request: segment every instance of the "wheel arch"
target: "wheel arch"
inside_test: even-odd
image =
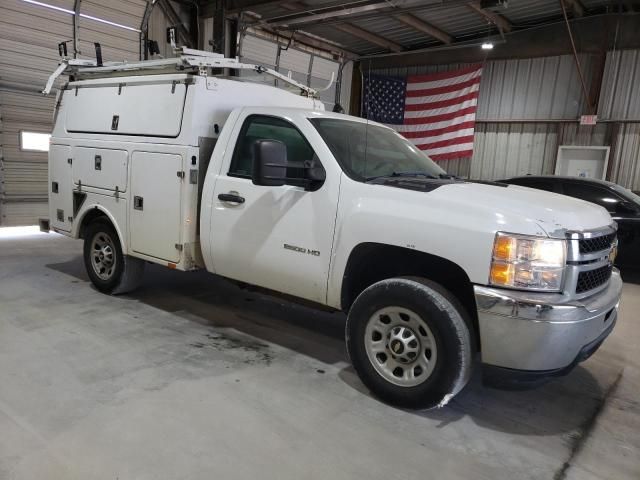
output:
[[[356,245],[351,252],[347,261],[342,280],[340,299],[342,311],[348,312],[351,306],[359,294],[368,287],[379,281],[396,277],[415,276],[425,278],[439,284],[453,294],[464,308],[471,323],[468,327],[475,332],[475,339],[479,339],[478,317],[473,285],[464,269],[455,263],[443,257],[407,248],[378,243],[367,242]],[[480,349],[479,341],[476,341],[476,349]]]
[[[123,254],[127,255],[128,251],[122,230],[114,216],[104,207],[98,204],[87,206],[78,218],[76,236],[74,237],[83,239],[88,226],[99,218],[105,218],[112,226],[118,236]]]

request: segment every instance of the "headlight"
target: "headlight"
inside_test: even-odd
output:
[[[495,238],[489,280],[490,284],[498,286],[544,291],[561,291],[566,257],[566,242],[562,240],[516,235],[498,232]]]

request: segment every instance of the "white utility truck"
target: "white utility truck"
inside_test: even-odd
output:
[[[232,280],[347,313],[346,340],[351,361],[364,383],[380,398],[400,406],[425,408],[444,405],[464,387],[477,363],[489,379],[519,386],[537,383],[542,378],[564,374],[595,351],[614,327],[622,285],[618,271],[611,265],[617,247],[616,226],[604,208],[563,196],[521,187],[463,180],[450,176],[393,129],[358,118],[326,112],[315,91],[277,72],[204,52],[178,49],[176,58],[97,66],[94,60],[65,60],[51,77],[47,91],[61,73],[70,77],[58,93],[49,159],[50,218],[42,227],[84,241],[84,259],[89,277],[99,291],[114,294],[132,291],[140,282],[146,261],[183,271],[202,269]],[[238,78],[211,75],[215,68],[250,69],[297,88],[300,94]]]

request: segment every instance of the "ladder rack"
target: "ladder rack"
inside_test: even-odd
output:
[[[132,72],[145,71],[152,72],[172,70],[189,73],[196,73],[203,76],[207,76],[209,68],[244,70],[250,70],[262,74],[266,74],[300,89],[302,95],[317,98],[319,92],[327,90],[333,82],[334,78],[333,73],[327,86],[321,89],[313,89],[293,79],[274,70],[261,65],[242,63],[236,58],[226,58],[220,54],[180,47],[175,49],[176,57],[171,58],[147,60],[134,62],[104,62],[100,67],[96,60],[86,59],[63,59],[57,68],[50,76],[42,93],[46,96],[50,93],[54,83],[60,75],[72,75],[76,79],[84,77],[103,78],[123,72]]]

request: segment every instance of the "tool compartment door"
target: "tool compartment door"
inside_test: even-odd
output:
[[[119,150],[99,148],[76,147],[74,150],[74,159],[72,167],[73,179],[74,184],[77,185],[81,182],[82,186],[88,186],[110,190],[114,191],[117,187],[120,192],[126,191],[127,168],[128,154],[126,150]]]
[[[181,252],[175,247],[181,243],[181,214],[182,180],[177,173],[182,171],[182,159],[181,155],[147,152],[133,152],[131,159],[131,188],[129,196],[130,226],[130,244],[133,251],[178,264]]]
[[[68,232],[71,230],[73,213],[73,200],[72,169],[71,160],[72,162],[71,148],[68,146],[51,144],[49,152],[49,207],[50,223],[53,228]]]
[[[165,82],[156,83],[112,85],[102,85],[91,87],[82,87],[75,89],[73,94],[64,95],[67,103],[66,128],[69,132],[103,133],[117,135],[147,135],[159,137],[177,137],[181,129],[187,86],[183,83]]]

